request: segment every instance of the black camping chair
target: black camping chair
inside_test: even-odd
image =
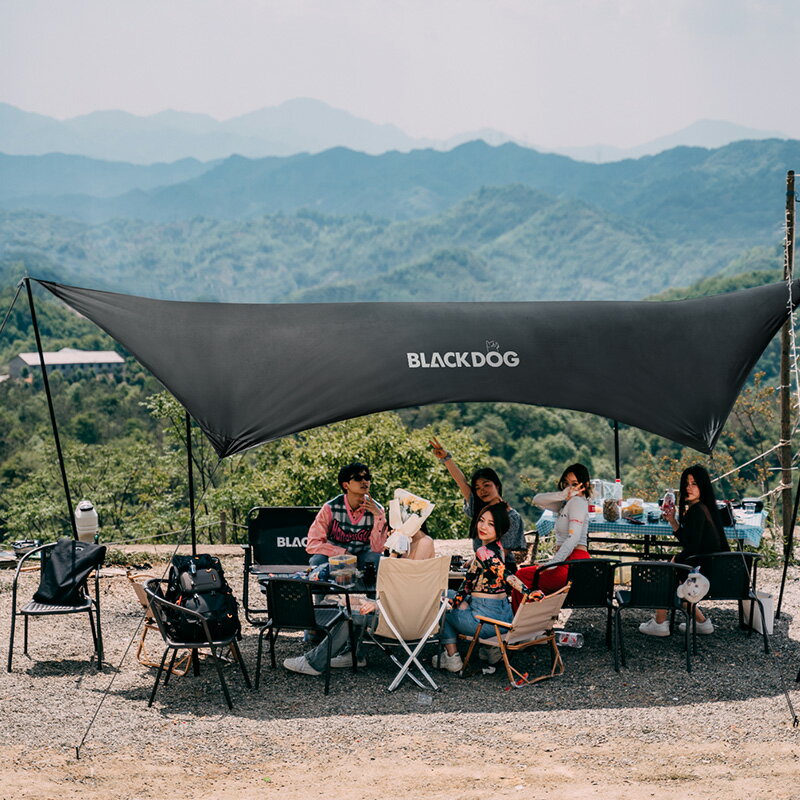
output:
[[[762,557],[758,554],[742,551],[725,551],[688,557],[685,562],[690,565],[699,567],[701,573],[709,580],[710,588],[704,600],[739,600],[739,626],[748,629],[748,636],[752,636],[754,611],[757,604],[761,618],[765,654],[770,652],[763,604],[756,591],[756,581],[757,561]],[[750,601],[749,619],[745,624],[742,605],[742,601]],[[696,621],[692,618],[693,643],[696,651]]]
[[[173,671],[178,651],[184,649],[193,650],[192,657],[195,674],[199,674],[199,663],[196,652],[201,649],[208,649],[217,672],[225,699],[229,709],[233,708],[217,650],[228,647],[232,649],[248,690],[252,687],[234,632],[227,637],[215,639],[210,632],[206,619],[199,613],[166,600],[160,586],[169,584],[166,579],[153,578],[144,584],[144,590],[156,623],[165,645],[164,651],[149,700],[148,706],[152,706],[162,672],[165,672],[164,685],[166,686]],[[188,641],[177,635],[174,623],[176,616],[193,620],[201,624],[205,640],[197,641]],[[168,669],[164,669],[167,655],[171,649],[172,654]]]
[[[608,649],[612,648],[612,628],[615,568],[619,563],[617,559],[590,558],[562,561],[549,564],[537,570],[534,577],[532,590],[538,589],[540,576],[548,570],[563,566],[568,567],[568,581],[571,587],[562,608],[580,609],[589,608],[601,608],[606,610],[607,615],[605,640]]]
[[[621,611],[625,608],[654,609],[665,609],[670,611],[670,631],[674,630],[674,612],[679,610],[684,614],[687,623],[684,638],[687,671],[691,673],[691,650],[688,645],[689,641],[689,621],[694,615],[694,605],[688,605],[686,609],[676,594],[677,587],[690,571],[690,567],[670,562],[641,561],[625,564],[617,564],[616,570],[630,568],[631,574],[630,589],[616,591],[617,607],[615,613],[615,635],[613,643],[614,670],[620,672],[620,659],[623,667],[627,664],[621,622]]]
[[[265,607],[252,606],[250,602],[250,577],[266,576],[272,574],[291,574],[308,566],[309,556],[305,548],[309,528],[319,511],[319,507],[290,506],[286,507],[253,507],[247,515],[248,543],[242,546],[244,553],[244,567],[242,605],[247,621],[256,626],[263,625],[268,615],[268,611]]]
[[[102,670],[103,650],[100,613],[99,570],[105,558],[106,546],[67,539],[62,539],[55,543],[46,544],[29,551],[18,562],[12,586],[12,609],[7,668],[11,672],[17,614],[24,617],[24,654],[28,655],[28,638],[29,618],[84,613],[88,615],[98,670]],[[17,602],[19,577],[24,566],[36,553],[41,555],[41,575],[39,588],[30,602],[18,609]],[[89,575],[94,571],[94,599],[90,596],[87,586]]]
[[[281,630],[304,630],[320,632],[327,642],[327,652],[324,693],[328,695],[330,682],[331,636],[334,628],[340,624],[347,624],[353,661],[353,672],[357,671],[356,643],[348,595],[346,609],[314,602],[315,595],[341,593],[341,588],[334,583],[303,580],[305,579],[269,577],[260,579],[266,590],[269,613],[269,618],[259,631],[256,673],[256,688],[259,689],[264,635],[269,636],[271,667],[276,668],[275,639]]]

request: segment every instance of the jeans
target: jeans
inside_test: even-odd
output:
[[[497,598],[467,597],[468,609],[455,608],[447,611],[442,629],[441,642],[445,644],[455,644],[459,633],[472,637],[480,624],[476,618],[477,614],[510,623],[513,618],[513,612],[505,594]],[[491,626],[485,627],[484,635],[488,638],[494,636],[494,630]]]
[[[357,647],[357,657],[361,658],[361,642],[365,632],[368,627],[372,629],[376,626],[378,614],[374,612],[364,615],[355,611],[352,616]],[[331,634],[331,658],[349,651],[349,633],[346,621],[341,621],[334,628]],[[327,640],[323,639],[321,643],[305,654],[305,658],[313,668],[320,672],[325,670],[327,663]]]

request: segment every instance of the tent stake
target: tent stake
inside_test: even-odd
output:
[[[56,420],[50,387],[43,353],[40,335],[30,283],[30,279],[26,277],[25,282],[29,303],[44,386],[46,394],[52,427],[67,505],[69,519],[71,523],[73,538],[78,541],[78,535],[69,488],[62,450]]]
[[[185,413],[188,469],[189,503],[191,532],[192,555],[197,556],[196,526],[195,513],[195,504],[193,470],[191,427],[191,418],[187,410]]]

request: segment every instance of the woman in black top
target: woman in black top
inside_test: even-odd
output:
[[[718,512],[716,499],[708,472],[702,466],[696,465],[684,470],[681,476],[677,518],[674,510],[664,513],[682,547],[681,552],[672,560],[678,563],[686,563],[686,559],[692,556],[730,550]],[[669,636],[669,627],[666,610],[657,610],[653,618],[639,626],[640,633],[657,636]],[[697,633],[713,634],[713,626],[710,619],[706,618],[696,606]]]
[[[674,510],[665,516],[682,546],[682,550],[675,558],[676,563],[686,563],[685,559],[691,556],[730,550],[729,546],[719,514],[716,500],[708,472],[701,465],[686,468],[681,476],[679,495],[678,514],[677,519]]]

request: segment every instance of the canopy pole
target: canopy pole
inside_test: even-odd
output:
[[[191,537],[192,555],[196,557],[197,553],[196,525],[195,514],[195,499],[193,469],[192,444],[191,431],[191,418],[187,410],[185,413],[186,431],[187,451],[188,476]]]
[[[792,559],[793,539],[793,530],[797,513],[797,501],[792,512],[792,482],[791,412],[790,389],[791,382],[790,361],[791,327],[793,323],[790,300],[789,314],[781,331],[780,390],[781,424],[781,436],[782,444],[780,448],[781,482],[784,487],[781,492],[782,518],[784,550],[784,567],[780,593],[782,599],[788,563]],[[795,212],[795,174],[793,170],[788,170],[786,182],[786,227],[784,253],[784,279],[789,285],[793,276],[793,263]]]
[[[47,399],[50,417],[67,505],[68,515],[71,525],[74,540],[79,540],[69,488],[63,455],[57,425],[49,382],[41,341],[30,282],[30,278],[26,277],[24,280],[27,292],[42,376]]]
[[[621,480],[620,461],[619,434],[619,424],[617,420],[614,420],[614,442],[615,464],[615,476],[616,480]]]

